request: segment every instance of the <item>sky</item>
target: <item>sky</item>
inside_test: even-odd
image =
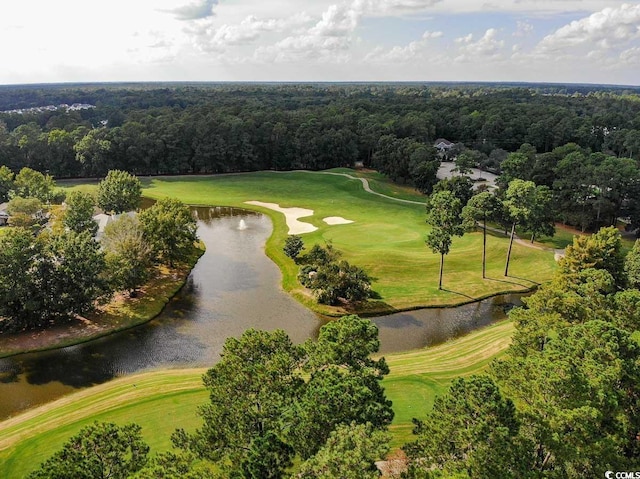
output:
[[[0,7],[0,84],[75,82],[161,81],[514,81],[640,85],[640,1],[586,0],[142,0],[2,0]]]

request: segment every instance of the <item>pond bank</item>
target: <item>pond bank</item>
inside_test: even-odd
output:
[[[156,276],[141,288],[136,298],[126,298],[118,293],[108,304],[102,306],[96,311],[83,317],[76,318],[65,324],[60,324],[44,330],[35,330],[9,334],[0,334],[0,359],[26,353],[57,349],[83,343],[144,324],[152,320],[161,313],[167,303],[180,291],[198,260],[205,252],[205,245],[201,242],[193,251],[187,262],[171,270],[163,266],[156,267]]]

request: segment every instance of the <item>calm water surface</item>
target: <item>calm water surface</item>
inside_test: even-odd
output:
[[[303,307],[280,289],[281,275],[277,267],[264,255],[264,244],[272,229],[269,217],[240,209],[216,207],[212,208],[193,208],[199,223],[199,235],[208,248],[193,270],[185,286],[156,320],[136,328],[85,344],[48,352],[28,354],[0,360],[0,419],[53,399],[77,389],[105,382],[115,377],[153,368],[207,366],[217,361],[226,337],[238,336],[250,327],[271,330],[281,327],[297,343],[316,336],[324,320]],[[505,310],[513,303],[520,304],[518,295],[509,295],[455,308],[422,310],[380,317],[373,320],[380,327],[381,349],[383,353],[413,349],[444,341],[505,317]]]

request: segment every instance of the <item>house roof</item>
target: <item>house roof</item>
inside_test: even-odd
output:
[[[114,221],[124,215],[132,217],[136,215],[137,212],[131,211],[125,213],[114,215],[109,215],[102,213],[93,216],[93,220],[98,224],[98,230],[96,236],[98,239],[102,237],[104,233],[105,227],[110,223]]]
[[[443,138],[439,138],[435,141],[434,146],[438,148],[451,148],[455,144],[450,141],[446,139]]]

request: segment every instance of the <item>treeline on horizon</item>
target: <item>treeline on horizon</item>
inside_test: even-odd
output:
[[[89,103],[97,108],[70,112],[62,110],[20,114],[0,113],[0,160],[15,171],[26,166],[60,177],[102,176],[111,169],[124,169],[136,174],[216,173],[265,169],[326,168],[352,165],[358,160],[369,166],[381,136],[392,135],[432,145],[435,139],[442,137],[490,155],[493,150],[516,151],[524,142],[533,145],[540,154],[571,142],[595,152],[611,151],[615,154],[625,154],[621,133],[640,129],[640,94],[632,89],[599,89],[590,86],[524,88],[477,85],[442,86],[389,84],[263,85],[259,84],[183,85],[155,87],[152,83],[119,87],[101,85],[0,88],[0,111],[65,103]]]
[[[433,148],[435,139],[444,138],[456,144],[456,153],[468,149],[476,164],[488,170],[534,181],[553,189],[561,218],[584,229],[606,224],[600,219],[629,214],[623,209],[637,184],[637,161],[620,166],[610,158],[640,159],[640,88],[584,85],[399,84],[161,84],[136,84],[56,85],[0,87],[0,110],[78,103],[92,104],[96,107],[72,112],[66,109],[0,113],[0,163],[16,172],[25,166],[59,178],[82,177],[103,177],[109,170],[120,169],[139,175],[200,174],[264,170],[321,169],[352,166],[358,162],[377,169],[395,181],[412,185],[428,194],[435,182],[438,161]],[[625,185],[610,194],[610,170],[624,171]],[[582,187],[590,190],[577,199],[566,193]],[[583,213],[585,203],[595,203],[596,214]],[[567,184],[566,173],[579,179],[579,184]],[[525,152],[528,159],[509,158],[509,154]],[[572,166],[566,169],[565,159],[572,152]],[[589,171],[573,175],[583,163]]]

